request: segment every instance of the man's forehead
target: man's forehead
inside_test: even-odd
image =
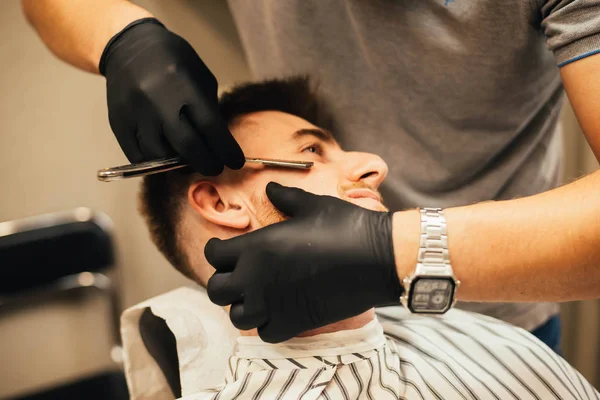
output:
[[[295,131],[306,129],[318,129],[315,125],[297,116],[277,111],[261,111],[243,115],[237,118],[234,125],[231,128],[232,133],[240,143],[250,140],[254,141],[259,140],[290,140]]]

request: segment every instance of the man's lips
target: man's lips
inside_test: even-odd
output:
[[[346,197],[351,198],[357,199],[360,198],[370,198],[382,203],[382,199],[380,195],[377,193],[369,189],[353,189],[351,190],[350,190],[345,193]]]

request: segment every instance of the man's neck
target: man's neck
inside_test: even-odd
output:
[[[346,330],[358,329],[366,325],[374,319],[374,309],[370,309],[359,315],[312,330],[304,332],[297,337],[306,337]],[[240,336],[259,336],[256,329],[245,331],[240,331]]]

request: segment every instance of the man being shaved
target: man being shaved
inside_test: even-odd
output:
[[[439,318],[412,315],[399,306],[377,310],[370,309],[346,319],[302,334],[279,344],[264,343],[254,330],[240,331],[236,352],[231,357],[222,386],[184,399],[400,399],[589,399],[599,395],[588,382],[563,359],[527,331],[489,317],[454,309]],[[206,260],[203,250],[209,238],[229,239],[287,219],[269,202],[265,192],[282,190],[280,185],[293,186],[320,195],[333,196],[374,211],[387,212],[378,189],[387,174],[387,164],[375,154],[344,151],[335,140],[335,124],[327,112],[327,108],[304,77],[245,84],[220,97],[220,110],[236,140],[247,156],[314,162],[310,170],[276,169],[248,163],[239,171],[228,170],[216,177],[207,177],[186,169],[145,177],[139,201],[154,243],[181,273],[204,287],[215,271]],[[285,273],[294,276],[294,269]]]

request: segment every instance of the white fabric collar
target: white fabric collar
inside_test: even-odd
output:
[[[142,340],[139,328],[140,317],[146,308],[150,308],[153,314],[164,320],[176,339],[182,396],[198,393],[204,390],[220,386],[224,383],[224,374],[228,360],[235,348],[235,340],[239,333],[229,322],[229,316],[222,308],[211,303],[204,289],[198,286],[193,287],[183,287],[147,300],[128,309],[121,315],[121,335],[123,340],[124,368],[131,400],[172,400],[174,397],[159,366],[148,352]]]
[[[237,346],[236,357],[249,359],[256,358],[266,359],[297,358],[315,356],[333,356],[364,352],[378,348],[384,345],[386,340],[380,323],[375,319],[364,326],[360,328],[316,335],[310,337],[294,338],[284,342],[276,344],[266,343],[258,337],[247,337],[241,336],[237,338]]]

